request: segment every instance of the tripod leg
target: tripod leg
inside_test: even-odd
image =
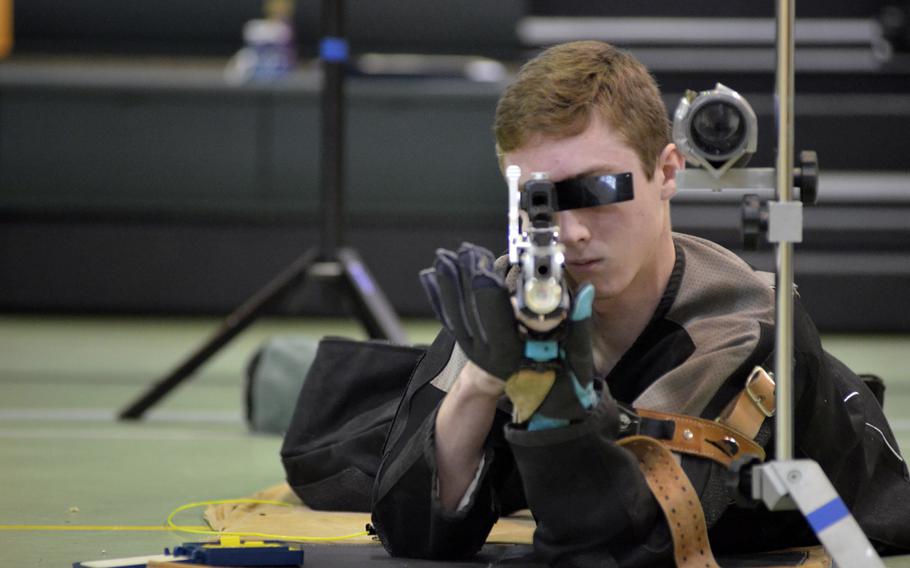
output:
[[[119,419],[139,419],[152,406],[192,374],[214,354],[252,323],[269,303],[285,292],[302,277],[306,274],[318,255],[318,250],[314,248],[308,251],[296,260],[225,318],[220,327],[202,346],[168,375],[160,380],[120,413]]]
[[[338,259],[342,266],[344,278],[348,281],[359,317],[371,338],[387,339],[394,343],[404,345],[408,344],[408,339],[399,319],[385,296],[375,281],[358,254],[352,248],[340,248],[338,252]]]

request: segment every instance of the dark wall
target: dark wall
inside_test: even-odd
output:
[[[309,247],[318,246],[323,211],[320,206],[319,77],[304,61],[299,71],[280,83],[227,86],[221,76],[225,57],[138,58],[134,55],[227,55],[239,47],[242,22],[260,14],[259,0],[218,0],[218,10],[208,0],[106,1],[33,0],[17,3],[17,54],[0,65],[0,310],[159,313],[227,313]],[[430,314],[416,277],[437,248],[469,240],[499,251],[504,250],[505,194],[492,151],[491,118],[503,83],[474,83],[461,79],[359,77],[348,82],[344,228],[347,242],[358,249],[397,310],[406,315]],[[895,63],[858,69],[801,68],[797,75],[796,148],[818,150],[823,173],[820,205],[806,212],[806,237],[797,249],[796,274],[804,300],[821,328],[832,330],[908,330],[910,270],[910,178],[905,157],[910,110],[906,69]],[[356,50],[476,53],[523,59],[529,50],[516,44],[515,23],[527,10],[525,2],[350,2],[350,31]],[[675,69],[666,65],[655,72],[671,112],[685,88],[706,88],[721,80],[751,100],[760,121],[760,148],[752,165],[773,164],[773,74],[768,70]],[[735,202],[679,197],[673,206],[674,226],[739,250],[739,210]],[[318,2],[298,2],[296,25],[306,51],[316,44]],[[336,309],[312,288],[273,309],[319,313]],[[773,257],[768,252],[744,255],[759,267],[773,268]],[[839,189],[825,196],[825,175]],[[528,13],[544,13],[543,3],[531,3]],[[96,58],[98,53],[131,55],[127,58]],[[891,198],[881,200],[882,182]]]
[[[29,65],[0,67],[0,257],[0,309],[102,312],[227,313],[307,248],[318,245],[321,220],[317,83],[304,73],[279,86],[225,87],[217,69],[200,67],[187,75],[141,72],[142,81],[125,80],[128,74],[85,69],[70,76]],[[493,154],[489,124],[501,85],[449,81],[373,80],[351,80],[348,98],[346,192],[348,242],[358,248],[396,308],[406,315],[429,315],[415,273],[429,262],[435,248],[470,240],[499,251],[504,249],[505,196]],[[906,329],[905,302],[910,266],[910,212],[906,200],[880,205],[863,197],[864,185],[876,186],[873,178],[861,179],[854,201],[826,201],[807,213],[806,242],[798,249],[797,278],[819,325],[827,329]],[[835,101],[827,114],[824,96],[797,100],[797,140],[820,151],[824,171],[901,168],[903,163],[897,138],[883,136],[872,124],[896,133],[910,128],[910,108],[898,106],[884,113],[881,94],[868,94],[851,114]],[[735,204],[681,198],[674,206],[674,226],[738,249],[739,212]],[[771,104],[756,104],[764,125],[770,122]],[[748,258],[769,269],[774,263],[768,253]],[[293,307],[318,312],[325,302],[305,302]],[[765,149],[755,162],[771,161]]]
[[[562,0],[558,3],[547,0],[529,0],[529,12],[539,15],[608,16],[645,16],[688,17],[694,15],[716,17],[774,17],[774,2],[729,2],[721,0],[691,0],[687,2],[669,2],[665,0],[613,0],[609,2],[593,2],[589,0]],[[865,17],[877,15],[888,0],[866,0],[862,2],[833,2],[829,0],[801,0],[796,3],[796,17],[824,17],[828,18],[851,17]]]
[[[16,3],[15,28],[17,53],[81,53],[227,55],[242,46],[242,25],[248,20],[262,16],[263,0],[29,0]],[[524,12],[524,2],[517,0],[458,0],[349,0],[346,4],[346,31],[355,53],[369,51],[396,52],[484,54],[502,56],[516,55],[518,46],[514,31],[517,20]],[[320,31],[320,0],[296,0],[294,25],[303,55],[315,54]]]

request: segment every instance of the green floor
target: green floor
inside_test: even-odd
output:
[[[194,379],[176,391],[141,423],[119,423],[113,414],[179,361],[214,330],[216,319],[142,319],[15,317],[0,317],[0,525],[111,526],[160,526],[172,509],[187,502],[243,496],[282,480],[278,437],[249,435],[242,421],[242,373],[250,353],[268,336],[283,334],[361,336],[358,326],[333,320],[272,320],[259,322],[210,362]],[[70,566],[76,560],[152,554],[189,538],[164,532],[0,530],[0,567]],[[910,336],[862,337],[825,337],[825,345],[857,371],[878,373],[887,380],[886,410],[902,447],[910,450]],[[436,330],[434,322],[406,322],[413,341],[429,341]],[[179,520],[198,525],[199,516],[188,512]],[[889,566],[910,566],[910,561],[891,560]]]

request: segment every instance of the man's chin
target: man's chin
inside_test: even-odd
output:
[[[591,284],[595,286],[595,290],[599,293],[599,287],[598,283],[601,279],[597,275],[584,271],[576,271],[569,267],[566,267],[565,272],[566,277],[571,289],[576,290],[585,284]]]
[[[577,290],[585,284],[590,284],[594,286],[595,292],[595,297],[594,302],[595,308],[598,302],[609,304],[612,301],[619,297],[625,288],[616,278],[606,278],[600,274],[580,273],[567,268],[566,272],[567,280],[572,290]]]
[[[620,296],[621,291],[601,284],[602,285],[595,285],[595,294],[594,305],[595,309],[598,305],[605,306],[612,305]]]

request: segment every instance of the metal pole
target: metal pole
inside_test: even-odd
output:
[[[344,9],[343,0],[323,0],[321,4],[322,37],[320,47],[320,55],[322,63],[323,81],[321,96],[321,238],[323,260],[335,261],[338,247],[343,245],[344,206],[343,197],[344,123],[344,75],[348,49],[344,34]]]
[[[793,343],[793,271],[792,264],[793,243],[785,240],[777,243],[777,290],[775,354],[776,408],[776,439],[775,451],[777,460],[789,460],[793,459]],[[793,155],[794,41],[795,0],[777,0],[776,65],[777,147],[776,176],[776,195],[778,203],[787,203],[792,200],[793,186]]]

